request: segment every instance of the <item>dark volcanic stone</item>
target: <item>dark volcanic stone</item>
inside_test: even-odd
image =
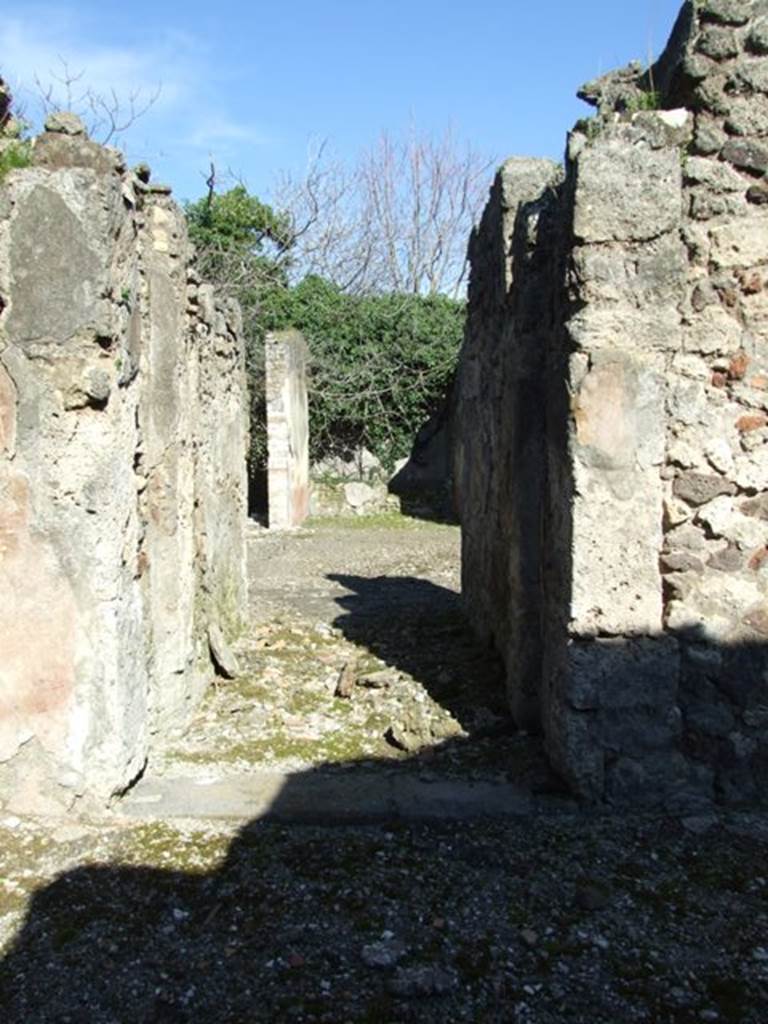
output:
[[[702,571],[703,567],[703,561],[692,553],[688,551],[672,551],[662,555],[661,559],[663,571],[674,572]]]
[[[758,205],[763,205],[768,204],[768,185],[761,183],[761,184],[750,186],[746,194],[747,200],[751,203]]]
[[[723,550],[710,557],[708,564],[711,568],[726,572],[736,572],[740,571],[744,563],[744,556],[740,551],[737,546],[731,544]]]
[[[702,33],[697,46],[699,52],[716,60],[724,60],[736,56],[739,52],[738,42],[735,34],[732,30],[723,28],[711,28]]]
[[[576,903],[581,909],[592,911],[605,909],[611,904],[612,898],[610,889],[602,881],[582,880],[577,886],[575,895]]]
[[[762,17],[755,20],[747,39],[747,45],[748,49],[757,54],[764,54],[768,53],[768,17]]]
[[[721,152],[722,157],[736,167],[750,172],[763,173],[768,169],[768,149],[755,143],[742,140],[730,140],[723,148]]]
[[[763,494],[746,500],[740,505],[740,511],[745,515],[757,518],[768,520],[768,494]]]
[[[719,476],[694,472],[687,472],[680,475],[675,481],[673,486],[674,494],[691,505],[698,506],[706,503],[719,495],[735,493],[735,486],[730,482]]]
[[[700,12],[703,18],[716,22],[732,25],[743,25],[748,21],[749,13],[743,0],[706,0],[701,5]]]

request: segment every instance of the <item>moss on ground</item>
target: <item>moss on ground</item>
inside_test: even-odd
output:
[[[409,516],[395,511],[363,516],[326,516],[310,517],[304,524],[305,529],[332,530],[399,529],[456,531],[460,528],[453,524],[437,523]]]

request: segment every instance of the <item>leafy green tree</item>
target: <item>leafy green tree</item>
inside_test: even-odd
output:
[[[241,183],[221,194],[215,193],[211,184],[208,194],[196,202],[186,204],[186,215],[191,239],[197,247],[200,269],[204,275],[242,300],[243,294],[256,293],[265,286],[283,282],[292,242],[289,219],[251,195]]]
[[[288,218],[253,196],[240,184],[221,194],[214,192],[215,173],[212,167],[207,195],[195,202],[186,204],[185,210],[190,238],[196,247],[198,268],[204,277],[216,284],[220,294],[237,301],[241,307],[246,347],[246,368],[249,384],[251,439],[249,462],[252,474],[265,461],[266,451],[263,334],[259,319],[261,299],[266,291],[285,288],[287,284],[286,272],[290,256],[292,237]]]
[[[451,377],[463,331],[464,303],[440,294],[351,294],[320,276],[309,276],[291,288],[288,273],[295,239],[291,230],[292,218],[271,208],[239,186],[219,195],[210,186],[208,195],[186,207],[190,235],[197,247],[199,269],[227,295],[237,299],[243,310],[251,409],[251,472],[266,462],[263,343],[266,332],[294,326],[306,335],[311,356],[310,407],[310,443],[313,460],[333,454],[347,455],[364,445],[388,465],[409,452],[414,434],[440,403]]]
[[[416,431],[439,406],[451,379],[463,333],[465,303],[440,295],[393,294],[366,296],[348,295],[329,281],[309,276],[294,288],[270,289],[263,294],[259,322],[263,331],[293,326],[305,333],[311,354],[310,445],[314,460],[333,454],[348,455],[364,445],[389,466],[409,452]]]

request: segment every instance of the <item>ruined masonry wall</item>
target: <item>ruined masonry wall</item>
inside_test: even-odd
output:
[[[207,633],[215,627],[231,638],[244,600],[245,441],[243,352],[237,312],[218,303],[210,287],[199,282],[193,267],[182,214],[163,187],[149,186],[124,168],[119,154],[88,141],[76,119],[63,114],[35,142],[31,167],[10,173],[0,185],[0,801],[2,807],[39,810],[56,809],[82,796],[102,801],[129,784],[163,736],[185,724],[213,673]]]
[[[456,389],[458,429],[454,430],[454,503],[462,516],[462,589],[467,612],[476,631],[489,642],[493,639],[508,666],[508,694],[513,713],[522,728],[536,728],[540,714],[541,613],[540,534],[537,524],[544,493],[545,433],[544,404],[546,337],[552,327],[554,279],[550,272],[551,210],[562,175],[560,170],[547,160],[509,160],[497,178],[481,224],[470,245],[472,275],[466,335]]]
[[[463,528],[464,587],[469,613],[506,659],[511,706],[521,726],[543,729],[552,762],[577,793],[589,800],[670,805],[758,799],[768,779],[768,142],[768,3],[707,0],[684,6],[667,50],[650,76],[633,67],[589,85],[582,94],[600,107],[598,118],[579,125],[570,137],[564,182],[547,162],[510,161],[502,168],[471,250],[470,315],[458,382],[456,474]],[[662,111],[638,110],[650,80],[663,84]]]

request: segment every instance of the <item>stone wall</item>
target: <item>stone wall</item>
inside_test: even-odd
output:
[[[537,524],[544,497],[544,402],[546,339],[553,332],[554,250],[550,208],[556,204],[561,171],[545,160],[509,160],[498,175],[483,219],[470,244],[471,277],[467,331],[455,387],[457,406],[454,428],[454,501],[462,522],[462,591],[470,618],[479,635],[494,641],[509,668],[508,689],[511,709],[521,727],[534,728],[538,722],[541,663],[541,535]]]
[[[635,65],[585,86],[580,95],[599,107],[597,117],[579,124],[570,136],[565,171],[542,161],[510,161],[502,168],[471,248],[470,314],[457,387],[456,480],[463,527],[464,589],[470,617],[506,659],[511,708],[522,727],[543,729],[552,762],[578,794],[589,800],[673,805],[758,798],[768,778],[768,188],[768,3],[707,0],[683,7],[666,52],[649,72]]]
[[[244,363],[237,310],[219,305],[211,288],[196,279],[182,213],[164,189],[126,170],[119,152],[91,143],[73,115],[55,115],[33,146],[31,166],[7,174],[0,189],[0,806],[42,810],[71,805],[79,796],[103,801],[129,784],[143,768],[153,747],[169,731],[183,727],[213,673],[208,632],[231,637],[245,599],[244,545],[245,475]]]

